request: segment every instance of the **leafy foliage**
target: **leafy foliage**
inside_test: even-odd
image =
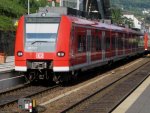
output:
[[[141,10],[145,8],[145,9],[149,9],[150,7],[150,0],[110,0],[111,2],[111,4],[116,5],[117,5],[121,8],[123,8],[127,10],[133,9],[136,10],[136,9]]]
[[[35,13],[39,8],[39,7],[43,7],[47,5],[47,0],[29,0],[30,2],[30,11],[31,13]],[[13,1],[17,1],[17,3],[21,5],[23,7],[26,9],[28,9],[27,8],[28,6],[28,0],[15,0]],[[26,12],[27,14],[27,11],[28,10],[26,10]]]
[[[133,23],[132,19],[127,19],[129,18],[123,17],[123,15],[122,10],[119,8],[115,7],[111,9],[112,19],[113,23],[118,25],[123,26],[128,25],[131,29],[133,27]]]
[[[0,30],[6,30],[4,31],[11,30],[15,30],[14,23],[12,22],[16,19],[17,19],[22,15],[27,14],[27,12],[28,0],[0,0],[0,16],[1,14],[0,19]],[[47,2],[47,0],[30,0],[30,12],[33,13],[37,11],[39,7],[43,7],[46,6]]]
[[[3,15],[10,17],[18,17],[23,14],[25,13],[25,9],[18,4],[17,3],[17,2],[9,0],[0,0],[0,14]]]
[[[117,24],[121,24],[122,22],[122,14],[121,9],[117,8],[112,8],[111,10],[112,18],[113,22]]]
[[[0,0],[0,30],[6,30],[4,31],[11,30],[15,30],[15,28],[13,24],[13,20],[16,18],[17,18],[21,15],[25,13],[26,10],[18,4],[17,3],[17,2],[10,0]]]
[[[11,18],[4,16],[0,16],[0,30],[6,30],[4,31],[11,30],[9,31],[14,30],[13,22]]]

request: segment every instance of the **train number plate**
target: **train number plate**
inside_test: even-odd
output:
[[[36,58],[39,59],[44,59],[44,53],[36,53]]]

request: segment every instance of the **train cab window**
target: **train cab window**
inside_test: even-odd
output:
[[[86,41],[84,36],[79,35],[78,38],[78,51],[79,53],[87,51],[86,50]]]

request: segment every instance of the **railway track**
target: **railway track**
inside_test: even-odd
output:
[[[100,113],[110,113],[114,109],[130,94],[148,77],[150,73],[149,69],[150,65],[150,61],[149,61],[144,64],[130,72],[131,73],[126,74],[122,77],[108,85],[94,93],[89,96],[86,97],[80,101],[71,106],[61,112],[64,113]]]
[[[58,85],[46,87],[44,86],[38,86],[34,85],[34,86],[30,84],[27,84],[23,85],[17,88],[13,89],[3,92],[0,93],[0,109],[2,109],[12,104],[13,104],[19,100],[17,99],[31,97],[39,94],[43,92],[44,92],[55,89],[57,86],[58,88]]]

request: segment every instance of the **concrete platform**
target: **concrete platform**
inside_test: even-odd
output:
[[[150,77],[149,77],[143,82],[144,83],[140,85],[126,100],[125,98],[125,101],[120,104],[112,113],[150,113]]]
[[[0,73],[9,72],[14,70],[14,56],[7,56],[6,61],[6,63],[0,64]]]

